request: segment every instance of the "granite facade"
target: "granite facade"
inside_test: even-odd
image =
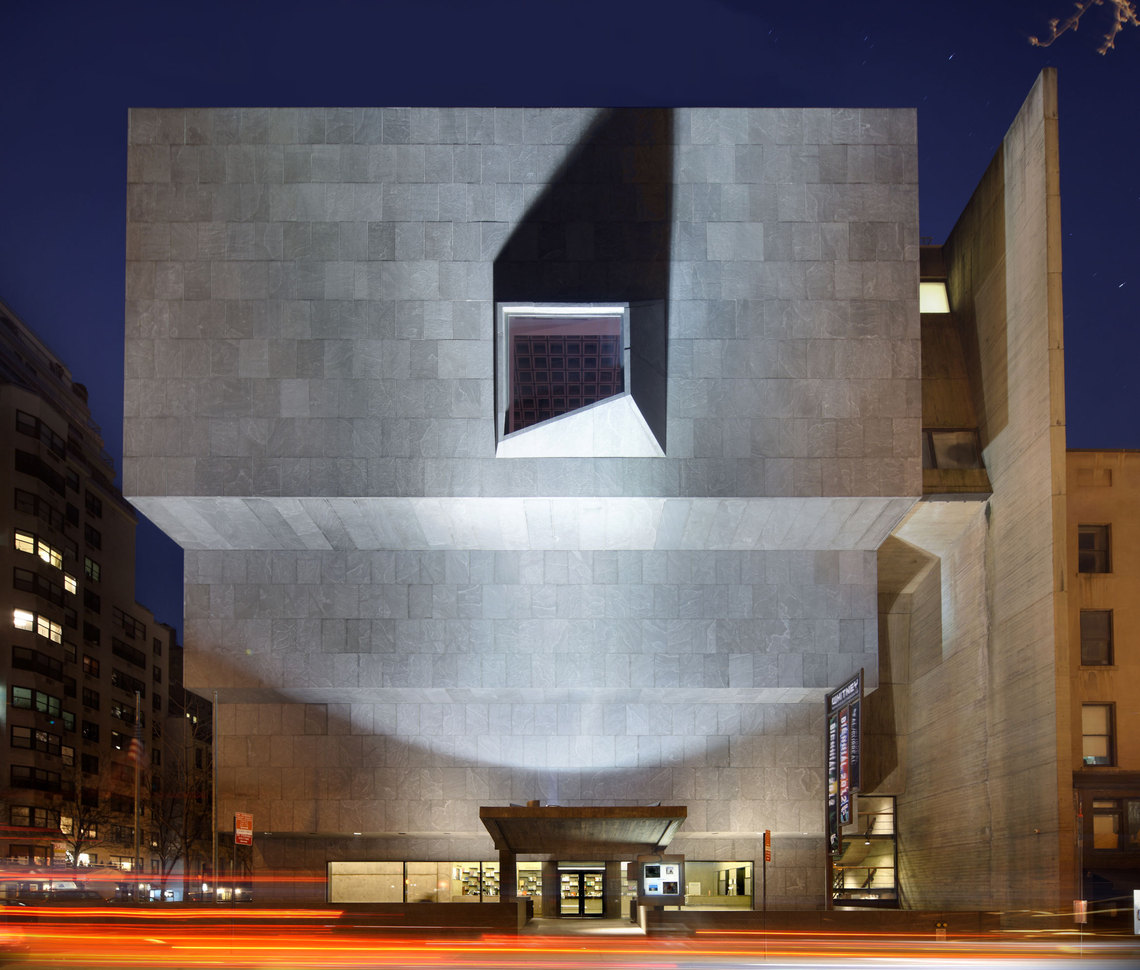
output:
[[[770,904],[816,905],[823,891],[823,693],[860,668],[877,684],[876,550],[921,491],[917,179],[913,110],[139,109],[130,113],[124,491],[186,548],[187,684],[220,693],[220,815],[247,809],[278,838],[260,841],[266,865],[323,870],[324,860],[366,846],[375,858],[492,858],[491,840],[478,829],[478,806],[510,801],[688,805],[688,821],[673,846],[693,858],[760,859],[759,833],[774,830],[777,861],[769,872]],[[663,458],[495,458],[494,302],[515,299],[659,300],[665,379]]]

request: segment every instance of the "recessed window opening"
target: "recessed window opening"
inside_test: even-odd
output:
[[[922,447],[923,467],[933,469],[967,469],[984,467],[976,429],[928,429],[923,429]]]
[[[628,306],[580,304],[536,305],[505,304],[500,307],[498,360],[501,371],[498,399],[499,435],[506,436],[628,392]]]

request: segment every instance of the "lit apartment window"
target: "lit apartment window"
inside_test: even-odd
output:
[[[1108,525],[1078,525],[1078,572],[1083,573],[1110,573],[1110,529]]]
[[[1110,765],[1114,764],[1113,723],[1113,704],[1082,704],[1082,759],[1085,766]]]
[[[1113,664],[1112,610],[1080,610],[1080,634],[1081,666],[1104,666]]]
[[[33,534],[17,530],[14,533],[15,547],[17,551],[38,555],[41,560],[55,568],[62,569],[63,555],[61,551]]]
[[[36,620],[36,633],[40,636],[48,639],[56,643],[62,642],[62,627],[58,624],[41,615],[37,615]]]
[[[64,588],[67,593],[74,595],[77,591],[77,581],[75,577],[65,572],[63,575],[64,577]]]
[[[100,671],[100,663],[98,659],[88,654],[84,654],[83,659],[82,668],[85,675],[98,678]]]
[[[13,612],[13,622],[15,627],[20,630],[31,631],[35,629],[35,614],[24,610],[16,609]]]

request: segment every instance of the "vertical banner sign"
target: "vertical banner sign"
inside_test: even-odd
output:
[[[838,809],[838,722],[836,717],[828,717],[828,754],[827,811],[829,851],[834,852],[838,850],[839,844]]]
[[[764,858],[765,862],[771,862],[771,830],[765,830],[764,835]]]
[[[253,845],[253,821],[251,813],[236,812],[234,817],[235,845]]]
[[[854,822],[854,796],[861,788],[861,726],[862,670],[827,696],[826,705],[828,740],[828,766],[827,814],[829,851],[835,853],[841,849],[841,827]]]
[[[850,743],[850,708],[844,708],[839,713],[839,793],[838,797],[839,805],[839,825],[846,825],[851,823],[852,791],[850,781],[850,762],[851,758]]]

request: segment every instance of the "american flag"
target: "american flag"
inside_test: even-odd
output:
[[[130,740],[128,748],[128,756],[131,761],[137,764],[144,764],[145,752],[145,747],[142,735],[142,727],[141,723],[136,723],[134,733]]]

